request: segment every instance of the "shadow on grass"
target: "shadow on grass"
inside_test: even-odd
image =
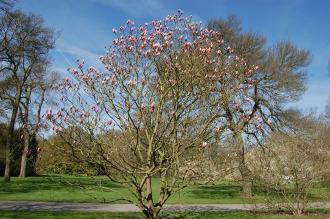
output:
[[[218,200],[225,199],[227,200],[232,199],[241,199],[240,195],[241,191],[240,185],[236,184],[222,184],[218,185],[206,185],[190,188],[190,196],[194,198],[203,199],[209,199]],[[254,198],[255,197],[261,198],[266,197],[272,197],[274,200],[283,198],[282,194],[284,193],[290,197],[290,194],[295,195],[293,189],[288,189],[281,191],[266,186],[254,185],[252,190]],[[307,198],[311,201],[315,201],[324,200],[324,198],[321,189],[324,189],[324,194],[328,194],[329,187],[322,187],[326,185],[322,185],[317,188],[317,192],[311,192],[307,194]]]
[[[222,184],[224,185],[207,185],[195,187],[190,190],[191,192],[191,196],[195,198],[204,199],[235,199],[240,198],[240,186],[236,185],[228,185]]]
[[[10,183],[6,183],[0,180],[0,194],[26,193],[37,191],[47,190],[51,190],[55,191],[60,190],[68,190],[80,188],[91,189],[95,189],[100,190],[100,186],[109,188],[113,189],[114,188],[122,188],[122,186],[111,182],[105,178],[98,178],[80,177],[76,177],[46,176],[40,177],[29,177],[21,179],[19,178],[12,178],[12,181]]]

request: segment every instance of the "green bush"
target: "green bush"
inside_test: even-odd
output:
[[[37,172],[41,174],[51,174],[53,173],[58,174],[81,175],[86,175],[90,176],[101,175],[102,171],[98,168],[84,163],[79,162],[73,157],[71,152],[70,147],[66,142],[64,142],[60,136],[53,136],[39,143],[40,150],[36,166]]]

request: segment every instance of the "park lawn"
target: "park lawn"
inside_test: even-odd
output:
[[[0,219],[115,219],[113,218],[120,219],[144,219],[142,213],[105,213],[99,212],[95,213],[85,212],[40,212],[18,211],[0,211]],[[304,217],[299,216],[285,215],[269,213],[254,213],[248,212],[239,211],[235,212],[200,212],[178,213],[165,213],[161,216],[165,218],[178,219],[216,219],[220,218],[233,219],[297,219],[301,218],[308,219],[316,219],[327,218],[328,214],[315,214],[303,216]]]
[[[45,176],[21,178],[13,177],[11,183],[4,183],[2,178],[0,178],[0,200],[33,201],[75,202],[95,202],[102,203],[102,202],[127,203],[121,198],[133,198],[128,190],[121,185],[116,183],[110,182],[108,178],[100,176],[94,178],[78,176],[63,176],[55,175],[53,176]],[[175,194],[169,199],[168,203],[175,204],[221,204],[244,203],[240,196],[240,187],[237,183],[229,182],[222,182],[212,185],[202,185],[189,187]],[[317,201],[322,200],[322,195],[326,193],[330,194],[330,187],[323,187],[314,191],[311,197],[312,201]],[[259,189],[255,189],[256,199],[261,201],[264,193]],[[159,178],[153,179],[154,190],[158,191],[159,185]],[[154,197],[157,198],[157,192]]]

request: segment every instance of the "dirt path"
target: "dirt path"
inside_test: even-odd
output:
[[[0,210],[39,211],[76,211],[99,212],[137,212],[141,211],[134,205],[130,204],[108,204],[86,203],[72,203],[50,202],[41,202],[19,201],[0,201]],[[255,204],[188,204],[184,205],[176,204],[169,205],[165,205],[164,210],[167,211],[175,211],[179,212],[190,211],[221,211],[244,210],[260,210],[266,206],[262,204],[253,205]],[[330,208],[330,202],[326,203],[313,203],[311,208]]]

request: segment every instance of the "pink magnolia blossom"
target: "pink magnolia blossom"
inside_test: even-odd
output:
[[[155,103],[153,100],[149,107],[149,110],[152,114],[155,110]]]
[[[271,125],[272,125],[272,120],[269,118],[267,121],[268,124]]]

